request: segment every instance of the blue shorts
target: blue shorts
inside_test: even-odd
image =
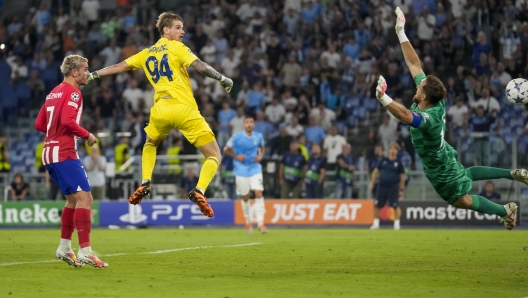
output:
[[[385,205],[387,201],[389,202],[389,206],[394,208],[398,207],[399,203],[399,187],[384,187],[380,184],[377,188],[376,198],[375,203],[375,207],[380,208],[381,208]]]
[[[69,159],[62,162],[45,165],[45,167],[49,174],[52,179],[56,182],[60,189],[63,195],[73,194],[79,191],[84,191],[88,192],[91,191],[90,185],[84,168],[79,160],[73,160]]]

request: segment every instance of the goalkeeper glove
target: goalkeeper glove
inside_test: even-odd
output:
[[[91,73],[90,74],[88,78],[88,81],[92,81],[99,78],[98,73],[97,75],[97,71],[95,71]]]
[[[222,75],[221,79],[219,80],[220,84],[224,89],[228,94],[231,90],[233,86],[233,81],[231,79],[226,77]]]
[[[401,44],[402,43],[408,41],[408,39],[406,35],[405,36],[404,28],[406,20],[404,14],[398,6],[395,11],[397,18],[395,28],[398,37]]]
[[[383,76],[380,75],[376,89],[376,97],[384,107],[391,103],[393,100],[387,94],[386,95],[387,85],[386,81]]]

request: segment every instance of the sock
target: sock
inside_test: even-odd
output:
[[[72,235],[75,228],[74,222],[74,218],[75,210],[77,209],[72,208],[64,207],[62,214],[61,221],[61,241],[63,240],[62,239],[71,241]]]
[[[490,214],[494,214],[499,216],[502,217],[507,215],[507,213],[503,205],[498,204],[491,201],[481,196],[476,195],[472,195],[472,205],[470,209],[481,213]]]
[[[374,218],[373,226],[379,226],[379,218]]]
[[[262,197],[260,198],[256,198],[255,201],[255,207],[257,224],[260,226],[264,224],[265,209],[264,198]]]
[[[466,172],[470,178],[474,181],[484,180],[497,179],[503,178],[506,179],[513,180],[510,173],[511,170],[507,169],[497,168],[482,166],[475,166],[466,169]]]
[[[80,252],[84,254],[87,254],[91,252],[92,250],[91,251],[91,246],[87,246],[86,247],[82,247],[79,249],[79,253]]]
[[[249,200],[245,201],[246,200],[241,200],[242,212],[243,210],[244,217],[246,221],[246,225],[248,223],[251,223],[250,214],[250,204]]]
[[[75,211],[75,217],[74,219],[76,228],[77,228],[79,242],[79,246],[82,248],[90,246],[90,242],[91,220],[91,213],[90,209],[76,208]]]
[[[72,252],[71,241],[72,240],[66,239],[62,239],[61,237],[59,248],[64,251],[71,252]]]
[[[219,162],[217,158],[215,157],[208,157],[204,163],[200,172],[199,181],[198,179],[197,187],[195,188],[201,189],[205,191],[215,175],[217,170],[219,166]]]
[[[156,146],[150,142],[146,142],[144,145],[142,155],[142,179],[143,181],[148,180],[152,180],[152,174],[156,161]]]
[[[394,220],[394,226],[400,226],[400,220]]]

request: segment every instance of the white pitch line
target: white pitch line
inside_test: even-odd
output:
[[[167,250],[160,250],[152,252],[146,252],[140,254],[158,254],[172,252],[188,250],[206,249],[213,248],[223,248],[238,247],[251,246],[255,245],[259,245],[262,243],[255,242],[257,243],[237,244],[233,245],[213,246],[199,246],[197,247],[179,248]]]
[[[106,257],[110,257],[127,255],[134,254],[159,254],[173,252],[189,250],[207,249],[214,248],[226,248],[241,247],[259,245],[263,243],[255,242],[254,243],[238,244],[229,245],[215,246],[203,246],[193,247],[179,248],[167,250],[161,250],[149,252],[137,253],[121,253],[102,255],[100,256]],[[31,264],[46,263],[57,262],[60,260],[45,260],[43,261],[21,262],[4,263],[0,263],[0,267],[10,266],[17,265]]]

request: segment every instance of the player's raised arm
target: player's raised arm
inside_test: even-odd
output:
[[[126,61],[122,61],[121,63],[115,64],[94,72],[90,73],[89,79],[87,80],[91,81],[99,78],[105,76],[117,74],[131,70],[132,70],[132,67],[127,64]]]
[[[420,60],[411,44],[408,39],[404,31],[405,21],[405,17],[403,13],[398,6],[395,11],[397,17],[395,29],[399,40],[404,57],[406,63],[410,71],[413,78],[419,74],[423,72]]]
[[[199,59],[195,59],[189,66],[193,68],[205,76],[212,78],[218,81],[223,88],[228,94],[230,92],[233,85],[233,81],[229,78],[228,78],[221,74],[212,67]]]
[[[418,127],[420,123],[420,118],[412,113],[411,111],[401,104],[397,102],[393,101],[391,97],[386,94],[387,86],[386,81],[383,76],[380,75],[377,86],[376,91],[376,96],[382,105],[388,109],[390,113],[396,117],[397,119],[410,125],[414,127]]]

